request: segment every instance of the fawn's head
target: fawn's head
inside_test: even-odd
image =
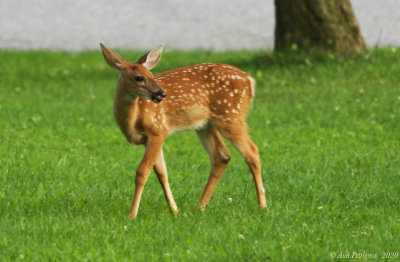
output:
[[[163,47],[162,44],[144,55],[135,63],[130,63],[124,60],[120,55],[104,46],[103,44],[100,44],[106,62],[113,68],[120,71],[122,77],[125,83],[122,87],[124,92],[129,95],[143,97],[151,100],[156,103],[161,102],[166,97],[166,93],[161,89],[154,78],[154,75],[150,71],[158,62],[160,60]]]

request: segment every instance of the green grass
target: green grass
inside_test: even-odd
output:
[[[164,149],[171,187],[181,214],[175,218],[169,212],[160,186],[153,172],[146,185],[137,219],[131,221],[127,217],[133,195],[135,171],[143,153],[143,148],[129,146],[113,120],[112,107],[118,73],[107,66],[99,52],[72,53],[0,51],[0,260],[57,261],[61,260],[82,261],[146,261],[150,260],[183,261],[211,260],[216,261],[330,261],[333,255],[363,253],[382,255],[386,252],[400,252],[400,110],[400,49],[379,49],[349,61],[342,61],[332,56],[309,56],[294,52],[288,55],[246,51],[217,53],[167,51],[154,72],[207,61],[233,64],[252,74],[257,80],[257,94],[248,116],[251,136],[260,149],[263,176],[269,207],[269,213],[259,210],[252,178],[244,162],[231,146],[232,159],[205,212],[199,211],[196,204],[208,178],[209,168],[208,158],[193,132],[175,134],[167,139]],[[142,53],[124,51],[122,55],[134,62]]]

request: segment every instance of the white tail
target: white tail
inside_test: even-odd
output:
[[[220,134],[230,141],[244,158],[253,175],[257,193],[259,205],[264,209],[267,205],[262,180],[258,149],[248,135],[246,119],[246,112],[251,103],[255,90],[255,81],[251,76],[235,67],[228,65],[207,63],[179,68],[154,76],[149,70],[155,66],[161,57],[162,46],[158,47],[141,57],[137,63],[129,63],[116,53],[101,44],[102,51],[106,61],[111,67],[120,71],[120,77],[118,83],[114,106],[114,116],[122,132],[131,144],[143,144],[146,148],[143,158],[136,171],[134,199],[129,213],[130,217],[136,217],[143,189],[150,171],[153,167],[163,188],[166,199],[172,212],[178,214],[178,209],[173,197],[168,181],[167,172],[162,149],[164,141],[169,134],[185,130],[195,130],[202,144],[209,156],[211,164],[211,172],[206,186],[199,201],[201,209],[205,208],[211,197],[230,160],[230,154],[221,138]]]

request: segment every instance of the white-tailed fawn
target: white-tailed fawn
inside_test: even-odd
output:
[[[205,63],[183,67],[164,72],[154,76],[150,71],[160,59],[163,47],[160,45],[140,58],[136,63],[130,63],[126,61],[117,53],[100,44],[106,62],[113,68],[120,72],[114,104],[114,116],[116,121],[129,143],[136,145],[143,144],[145,148],[144,155],[136,171],[134,196],[129,215],[132,218],[137,216],[139,206],[142,193],[150,172],[153,167],[161,185],[171,212],[177,214],[178,210],[169,185],[167,172],[162,149],[164,141],[168,135],[185,130],[195,130],[202,145],[209,155],[211,166],[211,171],[208,181],[199,201],[200,208],[204,210],[210,199],[230,160],[230,154],[222,139],[221,135],[231,142],[236,149],[244,158],[252,173],[255,184],[259,204],[262,209],[267,206],[261,174],[261,169],[258,148],[249,137],[246,119],[246,113],[251,103],[255,93],[255,81],[250,75],[233,66],[224,64]]]

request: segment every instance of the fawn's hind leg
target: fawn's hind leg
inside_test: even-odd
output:
[[[210,199],[228,164],[230,160],[230,154],[220,135],[216,128],[209,123],[205,129],[196,131],[200,141],[207,152],[209,156],[211,164],[211,170],[209,178],[206,186],[203,192],[199,201],[200,208],[204,210]]]
[[[258,200],[258,202],[261,208],[267,207],[267,204],[265,196],[265,190],[263,186],[262,178],[261,173],[261,168],[259,156],[259,152],[257,146],[253,143],[248,134],[247,129],[247,123],[243,120],[236,124],[234,129],[222,122],[215,122],[216,126],[223,136],[231,142],[237,150],[244,158],[246,162],[252,173],[256,188]]]

